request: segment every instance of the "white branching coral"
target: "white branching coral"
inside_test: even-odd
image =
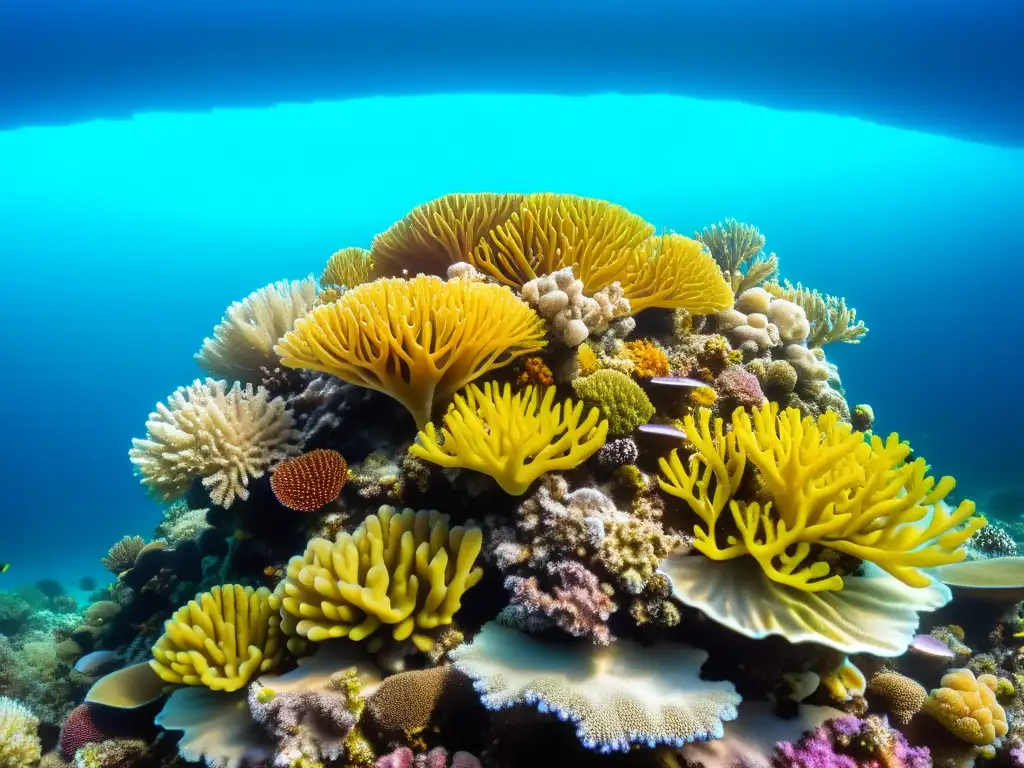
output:
[[[525,283],[522,289],[522,298],[550,323],[556,336],[569,347],[576,347],[591,335],[605,332],[613,320],[629,316],[631,310],[629,301],[624,297],[620,284],[616,282],[588,297],[583,294],[584,283],[574,277],[572,267],[566,267],[547,276],[536,278]]]
[[[201,478],[214,504],[229,507],[237,497],[246,500],[248,480],[260,477],[276,463],[299,452],[300,431],[296,430],[293,416],[281,397],[271,399],[264,387],[241,386],[237,383],[229,390],[225,382],[208,379],[179,389],[168,398],[167,404],[158,403],[146,424],[146,439],[134,439],[129,455],[144,485],[166,502],[184,496],[195,478]]]
[[[37,732],[39,721],[29,709],[14,699],[0,696],[0,765],[4,768],[30,768],[38,762],[41,756],[41,745]]]
[[[279,281],[266,286],[231,304],[220,323],[215,327],[212,338],[205,339],[202,348],[195,356],[198,365],[209,373],[233,381],[260,382],[262,368],[272,369],[279,365],[279,358],[273,347],[292,327],[296,319],[305,315],[312,309],[317,292],[317,282],[312,276],[300,281]]]

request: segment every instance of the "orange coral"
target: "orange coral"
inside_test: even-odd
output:
[[[275,496],[281,504],[295,510],[307,512],[316,511],[337,498],[347,479],[347,462],[336,450],[316,449],[298,457],[281,462],[273,471],[271,479],[271,486]]]
[[[597,371],[599,366],[599,362],[595,353],[590,345],[585,342],[577,346],[577,360],[578,374],[581,376],[587,376]]]
[[[625,343],[626,353],[635,366],[634,373],[641,378],[649,378],[661,376],[668,376],[670,372],[669,362],[664,351],[647,340],[638,340]]]
[[[542,358],[535,356],[525,358],[523,369],[517,378],[516,383],[521,386],[526,386],[530,385],[539,386],[548,386],[554,383],[552,371],[546,364]]]
[[[706,407],[712,407],[715,403],[717,399],[717,394],[714,388],[707,386],[701,386],[693,389],[691,393],[691,401],[694,405]]]

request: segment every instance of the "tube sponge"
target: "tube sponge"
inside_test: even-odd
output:
[[[413,456],[442,466],[467,468],[492,476],[506,492],[512,495],[522,495],[537,478],[546,472],[572,469],[585,461],[603,445],[607,436],[608,424],[593,407],[583,419],[584,405],[567,400],[562,404],[554,403],[556,387],[541,389],[528,386],[513,396],[507,383],[502,390],[497,383],[487,382],[482,389],[471,383],[464,395],[457,395],[444,420],[444,428],[439,431],[431,424],[426,425],[408,451]]]
[[[165,624],[165,631],[153,647],[150,666],[167,683],[207,687],[216,691],[236,691],[243,687],[255,676],[271,669],[279,663],[284,653],[279,626],[281,622],[268,590],[229,584],[214,587],[178,609]]]
[[[476,527],[448,527],[448,517],[436,511],[397,510],[383,505],[376,515],[369,515],[352,534],[340,532],[333,543],[323,538],[310,539],[304,554],[292,558],[272,600],[281,610],[283,631],[316,642],[343,636],[358,642],[372,636],[382,625],[390,625],[393,639],[401,641],[409,639],[421,651],[431,650],[435,640],[425,632],[449,624],[461,605],[462,594],[481,580],[482,569],[473,567],[482,545],[482,531]]]

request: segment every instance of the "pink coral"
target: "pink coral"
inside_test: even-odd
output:
[[[512,593],[512,600],[504,615],[521,628],[537,630],[553,624],[576,637],[590,637],[596,644],[608,645],[612,638],[606,623],[610,615],[617,607],[603,590],[597,576],[577,561],[561,560],[548,563],[545,570],[557,583],[549,594],[540,589],[536,576],[527,577],[509,576],[504,584]]]
[[[69,714],[62,727],[59,740],[61,750],[65,757],[73,757],[76,751],[87,743],[103,741],[111,735],[95,722],[93,708],[88,704],[82,704],[77,707]]]
[[[460,751],[455,753],[449,764],[447,751],[441,747],[437,747],[424,754],[416,755],[407,747],[399,747],[392,752],[378,758],[376,762],[376,768],[481,768],[481,763],[479,759],[469,753]]]
[[[726,367],[719,376],[715,379],[714,386],[720,398],[733,407],[749,408],[761,406],[767,401],[756,376],[737,365]]]

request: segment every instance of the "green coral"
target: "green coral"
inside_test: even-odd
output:
[[[642,425],[647,423],[656,410],[641,387],[627,375],[615,370],[603,369],[585,377],[575,379],[572,384],[577,396],[590,405],[597,407],[609,423],[609,434],[617,437],[629,435]]]
[[[75,755],[75,762],[76,768],[125,768],[141,758],[145,753],[148,745],[144,740],[114,739],[101,742],[87,744],[79,749]]]
[[[726,219],[724,223],[710,226],[699,232],[695,232],[694,237],[705,246],[721,269],[737,296],[750,288],[754,287],[771,278],[778,272],[778,258],[773,254],[766,256],[763,251],[765,239],[756,226],[739,222],[734,219]]]
[[[856,310],[847,306],[844,298],[823,294],[816,290],[804,287],[798,282],[795,286],[787,280],[780,284],[772,284],[768,286],[769,292],[776,296],[790,301],[802,307],[810,324],[810,334],[806,344],[812,348],[834,342],[859,343],[860,337],[867,333],[868,329],[862,321],[857,321]]]

